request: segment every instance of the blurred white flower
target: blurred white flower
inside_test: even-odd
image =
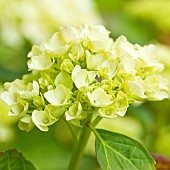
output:
[[[59,29],[59,26],[67,25],[72,26],[79,26],[83,24],[87,24],[92,25],[101,23],[101,20],[95,9],[93,2],[90,0],[81,1],[83,0],[23,0],[1,0],[0,5],[0,9],[1,13],[0,18],[1,31],[1,35],[3,39],[7,44],[16,46],[16,44],[22,43],[24,37],[34,44],[37,44],[49,38],[52,33]]]

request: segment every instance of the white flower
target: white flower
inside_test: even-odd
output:
[[[22,98],[31,99],[35,96],[38,96],[39,94],[39,85],[37,81],[33,81],[33,83],[28,83],[28,84],[25,90],[19,91],[19,93]]]
[[[56,77],[54,82],[56,86],[59,84],[61,84],[65,86],[65,87],[70,89],[71,91],[73,87],[73,82],[71,78],[70,74],[66,73],[68,72],[62,71],[56,76],[58,77]]]
[[[28,66],[31,73],[23,76],[22,80],[15,80],[14,82],[5,84],[5,92],[1,93],[1,97],[10,107],[10,116],[19,116],[19,125],[20,129],[28,131],[32,129],[34,125],[43,131],[47,131],[49,126],[58,120],[61,116],[70,123],[76,126],[81,126],[84,118],[93,112],[98,112],[99,116],[107,118],[113,118],[117,116],[124,116],[130,104],[136,101],[157,100],[162,100],[168,97],[168,85],[167,80],[163,78],[160,74],[163,68],[156,56],[155,47],[151,45],[142,47],[143,46],[135,45],[127,41],[125,37],[120,37],[114,42],[109,36],[109,32],[102,26],[84,26],[77,28],[64,26],[46,42],[39,46],[34,46],[28,56],[29,57]]]
[[[126,80],[123,84],[124,91],[125,91],[130,98],[142,99],[146,99],[148,97],[145,94],[146,90],[146,86],[145,82],[141,79],[142,78],[137,76],[135,77],[134,77],[131,79]]]
[[[44,93],[44,96],[47,101],[54,106],[60,106],[67,105],[69,103],[70,97],[70,90],[66,88],[66,87],[61,84],[58,84],[55,89],[56,90],[51,90]]]
[[[28,132],[33,129],[35,125],[34,124],[32,120],[32,119],[31,115],[26,115],[20,119],[18,125],[21,130],[26,130]]]
[[[107,94],[103,89],[104,88],[99,88],[95,89],[92,93],[88,92],[87,91],[87,96],[90,102],[90,104],[96,107],[103,107],[111,105],[113,102],[112,95]]]
[[[41,54],[37,56],[32,56],[30,60],[28,62],[28,68],[30,69],[39,70],[43,70],[50,69],[53,63],[52,59],[51,58],[48,54],[44,52],[44,53]]]
[[[113,105],[100,108],[99,109],[99,114],[101,117],[108,118],[114,118],[118,115],[116,115],[117,111],[117,105],[115,104]]]
[[[73,70],[72,73],[72,79],[78,89],[80,89],[82,87],[86,87],[94,80],[96,76],[96,72],[94,71],[88,71],[85,69],[80,69],[82,68],[78,65],[76,65]]]
[[[50,114],[48,112],[44,111],[42,111],[34,110],[32,114],[32,120],[36,127],[37,126],[40,130],[44,131],[48,131],[48,126],[53,124],[54,122],[58,120],[59,119],[51,119]]]

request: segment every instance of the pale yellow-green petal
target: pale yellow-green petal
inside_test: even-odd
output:
[[[10,106],[16,103],[15,97],[14,99],[11,94],[7,91],[3,91],[5,92],[1,93],[1,99]]]
[[[68,59],[64,59],[60,67],[60,69],[66,71],[66,72],[71,73],[74,68],[74,66],[72,62]]]
[[[44,93],[44,96],[49,103],[55,106],[62,106],[68,104],[68,103],[70,99],[70,90],[68,89],[64,86],[60,84],[58,84],[55,89],[56,90],[51,90],[47,92]]]
[[[18,127],[22,130],[24,130],[28,132],[33,129],[35,125],[34,124],[32,120],[32,117],[30,115],[26,115],[20,119],[18,125]]]
[[[131,97],[135,99],[145,99],[146,97],[145,93],[146,89],[146,87],[145,82],[140,78],[142,77],[134,77],[134,79],[125,81],[123,84],[123,87],[125,91],[129,96],[131,99]]]
[[[116,96],[115,100],[117,107],[117,109],[116,114],[120,116],[124,116],[127,111],[127,109],[129,106],[128,101],[128,97],[124,92],[120,91],[119,90]]]
[[[83,112],[82,106],[80,102],[76,102],[69,108],[68,112],[67,110],[65,114],[66,116],[66,120],[69,120],[67,121],[74,119],[81,119],[82,117],[82,110]]]
[[[54,118],[60,118],[65,112],[66,108],[62,106],[60,107],[56,107],[50,104],[49,104],[45,107],[45,111],[46,111]]]
[[[91,94],[91,92],[87,92],[87,96],[89,100],[90,104],[96,107],[103,107],[111,105],[113,102],[112,96],[106,93],[103,89],[104,88],[99,88],[95,89]]]
[[[100,116],[106,118],[114,118],[118,115],[116,115],[117,110],[117,106],[118,105],[114,104],[113,105],[105,107],[99,108],[99,112],[98,110]]]
[[[106,57],[104,53],[100,53],[92,55],[89,51],[86,50],[86,56],[87,68],[91,70],[98,70],[98,67],[101,66],[106,59]]]
[[[34,110],[32,114],[32,120],[36,127],[37,127],[42,131],[48,131],[48,126],[53,124],[54,122],[58,120],[59,119],[54,119],[52,120],[49,113],[45,111],[42,111]]]
[[[31,57],[31,58],[28,62],[28,68],[30,69],[39,70],[43,70],[50,69],[53,63],[53,62],[50,56],[48,55],[46,54],[48,53],[42,53],[41,55],[37,56],[35,56]]]
[[[70,89],[71,91],[73,87],[73,82],[71,78],[71,75],[68,73],[64,71],[61,71],[57,76],[54,83],[55,83],[55,85],[61,84],[65,86],[65,87]]]

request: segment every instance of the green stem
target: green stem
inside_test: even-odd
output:
[[[94,127],[99,123],[102,118],[103,117],[97,116],[96,118],[92,123],[92,124]]]
[[[80,136],[78,143],[79,144],[75,144],[73,148],[73,152],[72,155],[68,168],[68,170],[78,170],[79,168],[80,162],[82,158],[86,145],[90,136],[91,130],[88,126],[87,128],[87,125],[90,121],[91,123],[92,115],[93,114],[89,114],[84,123]]]
[[[96,137],[97,136],[99,138],[101,138],[94,127],[91,123],[88,123],[87,126],[92,130]]]
[[[67,125],[70,130],[71,134],[72,134],[75,145],[78,143],[77,133],[74,127],[67,121],[63,118],[63,119]]]

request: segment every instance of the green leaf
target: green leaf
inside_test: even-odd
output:
[[[98,160],[102,169],[103,170],[147,170],[153,170],[155,169],[154,165],[154,161],[146,149],[138,142],[137,141],[126,136],[118,133],[110,132],[105,130],[97,129],[98,130],[93,129],[94,132],[96,136],[96,151]]]
[[[22,154],[17,152],[15,149],[10,149],[8,150],[0,153],[0,170],[36,170],[36,169],[33,164],[24,158]]]

